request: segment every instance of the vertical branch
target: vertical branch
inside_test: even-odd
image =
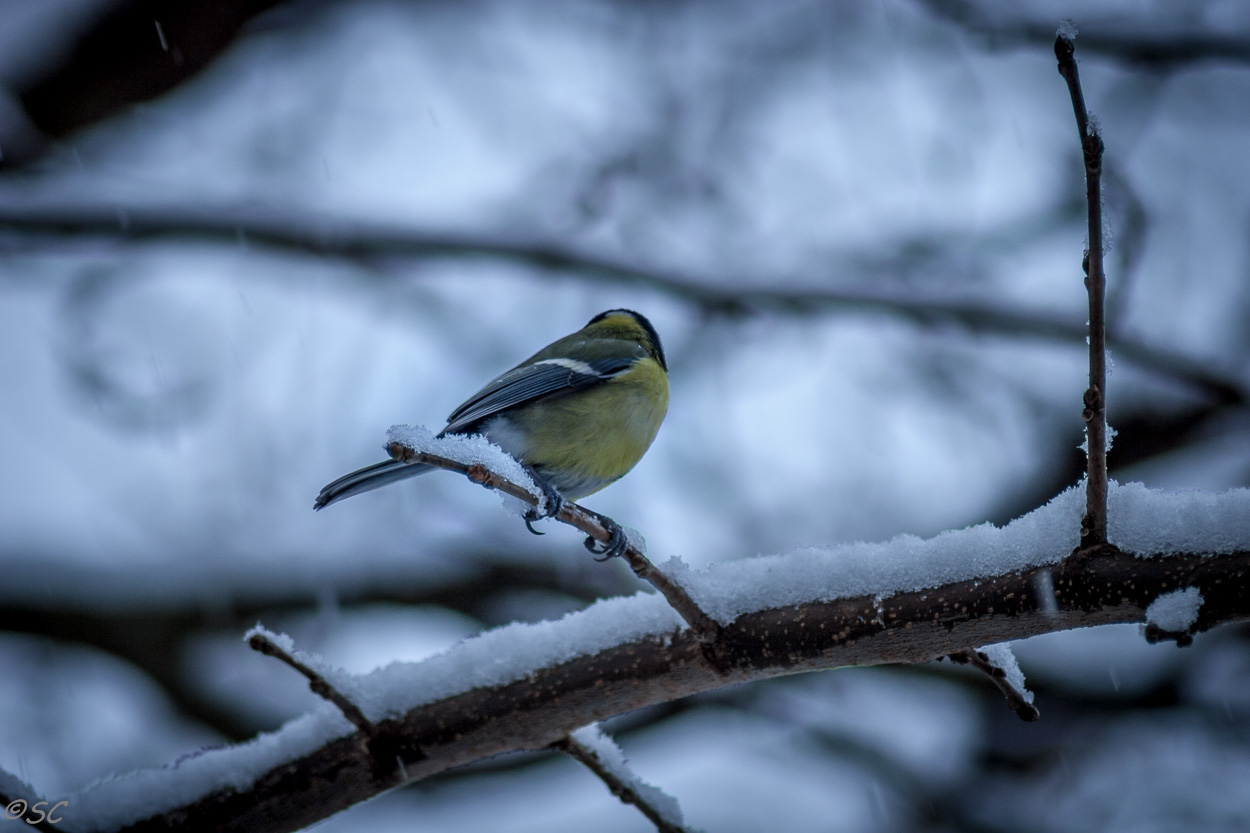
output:
[[[1089,119],[1080,84],[1074,53],[1075,28],[1066,21],[1057,35],[1055,47],[1059,71],[1067,83],[1073,105],[1083,152],[1088,210],[1088,245],[1083,260],[1089,303],[1089,386],[1084,395],[1083,418],[1086,424],[1087,460],[1087,507],[1081,530],[1083,546],[1101,546],[1107,544],[1107,490],[1105,384],[1106,373],[1104,307],[1105,284],[1103,268],[1101,177],[1103,143],[1096,124]]]

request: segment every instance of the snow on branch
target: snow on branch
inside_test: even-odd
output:
[[[1148,642],[1155,643],[1170,639],[1176,642],[1178,646],[1183,647],[1192,643],[1192,628],[1197,620],[1204,600],[1200,591],[1195,587],[1186,587],[1162,595],[1156,598],[1146,610],[1146,620],[1145,637]]]
[[[1250,489],[1224,493],[1168,492],[1111,484],[1109,536],[1120,549],[1071,555],[1084,502],[1077,487],[1003,528],[985,524],[923,540],[904,535],[889,542],[806,550],[689,570],[674,560],[665,565],[720,626],[716,664],[697,635],[656,593],[604,600],[556,621],[498,627],[419,663],[396,663],[365,675],[327,674],[304,654],[299,657],[351,697],[374,728],[374,738],[365,738],[329,703],[276,731],[240,745],[202,752],[173,766],[110,779],[71,797],[65,827],[77,831],[206,829],[260,832],[295,830],[393,787],[509,751],[546,749],[582,726],[634,709],[737,683],[839,666],[924,662],[967,649],[1076,627],[1145,620],[1154,600],[1177,589],[1196,588],[1202,600],[1187,633],[1250,616]]]

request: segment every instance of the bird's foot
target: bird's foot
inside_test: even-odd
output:
[[[532,534],[539,535],[546,534],[532,527],[533,522],[556,516],[562,509],[564,501],[558,490],[543,477],[532,467],[526,466],[527,471],[544,493],[544,511],[540,512],[537,507],[531,508],[524,513],[523,517],[526,527]]]
[[[596,555],[595,561],[603,562],[622,555],[628,545],[628,541],[623,529],[619,524],[612,519],[596,512],[596,516],[609,532],[610,538],[605,544],[589,536],[583,542],[587,550]]]

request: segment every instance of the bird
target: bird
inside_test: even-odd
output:
[[[536,534],[531,522],[557,514],[565,500],[577,501],[600,490],[629,473],[650,447],[666,415],[669,397],[668,368],[660,337],[648,318],[630,309],[611,309],[594,316],[582,329],[553,342],[484,385],[451,413],[439,436],[481,434],[520,461],[548,497],[544,514],[532,509],[525,515],[526,526]],[[315,500],[314,509],[320,510],[341,500],[430,471],[433,466],[390,459],[356,470],[325,485]],[[585,546],[607,559],[624,551],[626,537],[616,522],[596,513],[610,531],[610,541],[599,550],[589,537]]]

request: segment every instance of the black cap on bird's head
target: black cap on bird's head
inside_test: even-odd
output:
[[[633,320],[645,333],[648,342],[647,346],[658,363],[667,371],[667,365],[660,337],[650,321],[644,315],[632,310],[620,308],[605,311],[593,317],[586,326],[590,326],[614,316],[624,316]]]

